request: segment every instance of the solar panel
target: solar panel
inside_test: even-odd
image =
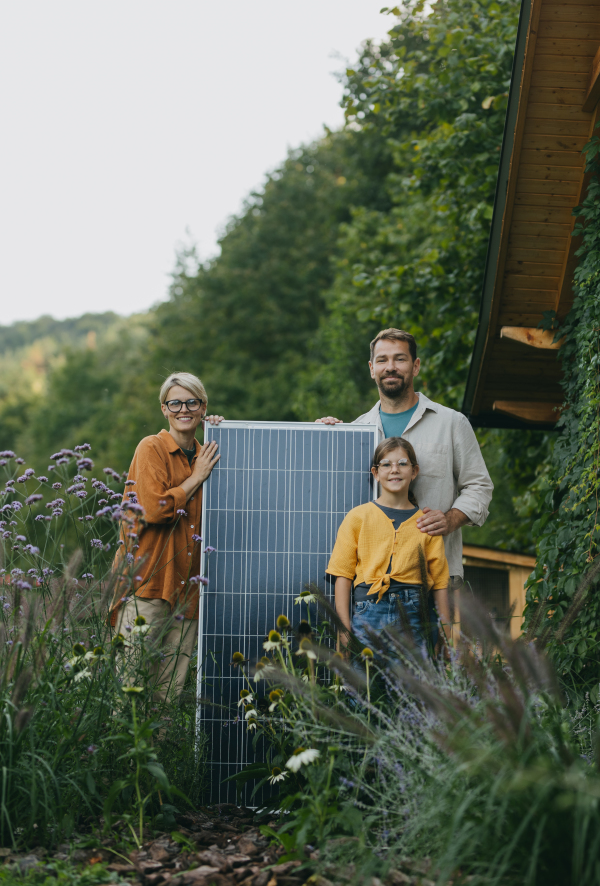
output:
[[[264,759],[262,747],[252,748],[252,736],[238,717],[239,692],[245,686],[239,671],[231,666],[233,652],[240,651],[253,665],[263,654],[262,644],[282,612],[295,626],[307,612],[293,601],[309,582],[317,584],[330,598],[334,595],[331,583],[325,581],[325,569],[342,519],[350,509],[373,498],[370,470],[372,455],[380,437],[377,427],[368,425],[340,425],[334,428],[318,424],[226,421],[215,427],[206,425],[205,440],[217,440],[221,458],[204,486],[202,532],[205,545],[216,547],[216,552],[202,558],[201,569],[210,582],[201,592],[199,620],[198,696],[212,703],[199,706],[199,723],[209,738],[210,803],[237,802],[235,783],[222,781],[256,759]],[[250,801],[252,783],[241,799],[254,806],[268,796],[268,790]]]

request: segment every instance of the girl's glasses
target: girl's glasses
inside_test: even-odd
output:
[[[381,462],[376,466],[380,469],[385,470],[389,470],[395,465],[399,467],[406,467],[410,465],[410,461],[408,459],[404,458],[394,462],[387,460]]]
[[[194,412],[199,410],[203,401],[199,399],[189,399],[186,401],[182,401],[176,399],[165,402],[167,407],[171,413],[179,413],[185,403],[189,412]]]

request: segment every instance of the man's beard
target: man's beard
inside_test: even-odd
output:
[[[388,376],[381,379],[378,386],[381,392],[385,394],[385,396],[391,399],[401,399],[406,391],[407,385],[404,377]]]

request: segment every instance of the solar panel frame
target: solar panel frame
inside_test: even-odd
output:
[[[197,695],[199,700],[212,692],[214,705],[198,704],[198,726],[209,732],[209,768],[211,780],[209,803],[237,802],[235,785],[221,781],[255,758],[245,724],[230,715],[243,684],[237,670],[225,676],[233,651],[241,650],[252,663],[262,655],[262,643],[280,613],[286,614],[292,623],[300,617],[292,599],[312,580],[332,599],[333,585],[324,581],[326,566],[340,522],[351,508],[377,497],[376,487],[370,480],[370,460],[381,435],[376,425],[339,425],[332,427],[316,423],[290,422],[224,421],[218,426],[205,425],[205,441],[222,438],[221,459],[204,485],[202,509],[202,532],[201,575],[209,577],[209,588],[200,585]],[[242,801],[259,805],[269,797],[268,787],[251,800],[252,784],[242,792]],[[225,699],[227,714],[219,723],[214,693]],[[239,550],[218,549],[222,540],[239,543]],[[225,557],[235,560],[231,576],[226,575]],[[205,552],[207,544],[218,548],[210,557]],[[220,639],[222,671],[216,656]],[[269,569],[283,569],[283,581],[277,571],[269,576]],[[220,617],[224,631],[219,635],[217,621]],[[275,581],[283,587],[271,593]],[[236,634],[236,624],[243,628],[244,634]],[[213,630],[207,630],[214,613]],[[236,578],[243,589],[236,592]],[[299,530],[301,545],[296,551]],[[253,591],[258,584],[266,590]],[[215,604],[209,613],[210,598]]]

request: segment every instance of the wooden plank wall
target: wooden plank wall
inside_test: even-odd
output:
[[[476,402],[477,412],[491,410],[494,400],[545,400],[549,402],[560,396],[559,373],[555,352],[536,351],[498,339],[501,326],[537,326],[544,310],[557,310],[574,224],[573,209],[580,201],[583,180],[584,160],[581,151],[589,139],[594,115],[582,109],[593,59],[600,45],[600,0],[549,2],[541,0],[534,43],[532,63],[528,90],[520,99],[526,106],[518,155],[512,158],[511,176],[516,175],[512,205],[507,206],[502,240],[508,240],[504,266],[497,269],[502,281],[496,289],[492,321]]]

